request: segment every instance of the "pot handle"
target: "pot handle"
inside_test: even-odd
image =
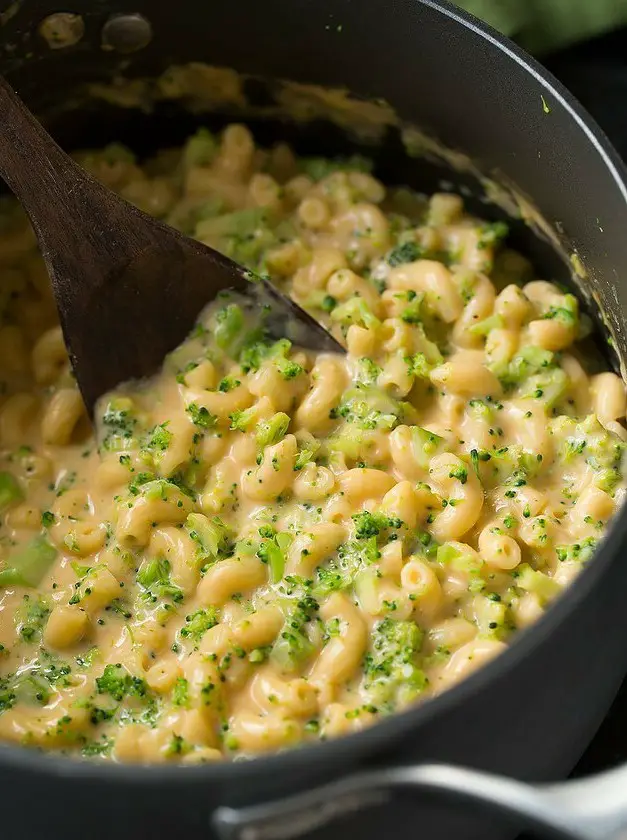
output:
[[[627,765],[586,778],[562,783],[533,785],[470,769],[441,764],[426,764],[393,767],[361,772],[286,798],[243,808],[219,807],[211,819],[220,840],[290,840],[329,823],[339,816],[388,801],[395,790],[413,788],[457,803],[471,803],[493,814],[498,811],[521,828],[533,828],[557,840],[627,840]]]

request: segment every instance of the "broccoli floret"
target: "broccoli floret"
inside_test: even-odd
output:
[[[5,567],[0,571],[0,587],[15,585],[29,587],[36,587],[48,570],[57,555],[57,551],[44,536],[36,536],[27,545],[8,556]]]
[[[419,656],[423,639],[423,634],[419,627],[411,620],[396,621],[388,616],[375,625],[372,633],[370,648],[364,660],[364,686],[371,698],[373,703],[387,707],[392,710],[411,701],[427,687],[427,679],[419,664]]]
[[[515,585],[519,588],[536,594],[543,603],[551,600],[560,593],[561,588],[559,583],[544,573],[533,569],[529,564],[523,563],[511,573],[515,579]]]
[[[314,461],[321,446],[321,443],[312,437],[308,440],[300,443],[302,447],[298,453],[294,466],[294,471],[301,471],[306,464]]]
[[[23,499],[23,492],[16,478],[9,472],[0,472],[0,511],[4,511],[13,504]]]
[[[219,517],[215,516],[211,518],[199,513],[192,513],[187,516],[186,525],[191,538],[197,543],[200,557],[204,560],[209,559],[216,559],[229,553],[232,545],[232,531]]]
[[[262,448],[278,443],[286,435],[290,422],[290,416],[284,413],[279,412],[266,421],[260,421],[257,426],[256,437],[257,444]]]
[[[357,383],[354,388],[349,389],[344,395],[337,409],[333,412],[333,416],[338,416],[362,429],[369,430],[378,428],[393,429],[405,415],[407,408],[406,404],[394,399],[377,387]]]
[[[548,370],[555,368],[555,357],[552,352],[538,347],[524,346],[509,364],[505,373],[499,377],[504,387],[510,389],[520,385],[532,375],[546,372]]]
[[[219,611],[214,607],[206,607],[208,608],[198,610],[186,617],[185,624],[180,631],[181,637],[197,642],[201,640],[205,632],[217,625],[219,622]]]
[[[561,305],[557,306],[551,306],[547,312],[543,316],[544,319],[553,319],[561,321],[564,325],[574,330],[577,329],[579,322],[579,304],[577,298],[570,294],[565,294],[562,299]]]
[[[412,453],[417,464],[421,466],[424,470],[428,469],[431,459],[441,452],[444,446],[444,439],[436,434],[418,426],[411,426],[411,445]]]
[[[398,517],[390,517],[384,514],[374,514],[366,510],[351,516],[355,524],[355,539],[366,539],[379,536],[381,532],[391,528],[396,529],[402,527],[403,523]]]
[[[41,597],[33,598],[27,594],[23,599],[22,604],[16,612],[16,619],[17,629],[20,636],[25,642],[32,643],[39,642],[42,637],[43,631],[51,611],[51,608],[45,599]]]
[[[186,410],[194,424],[201,428],[207,429],[215,426],[217,419],[205,406],[199,406],[195,403],[192,403],[187,406]]]
[[[232,376],[227,376],[220,381],[218,385],[217,390],[222,393],[228,393],[241,385],[241,381]]]
[[[304,368],[299,364],[290,359],[279,357],[275,360],[275,364],[284,380],[290,380],[295,378],[304,372]]]
[[[288,358],[292,345],[288,339],[281,339],[273,343],[262,341],[256,341],[245,346],[239,356],[239,361],[244,372],[255,371],[259,369],[265,360],[273,360],[284,379],[288,380],[294,378],[304,371],[299,364]]]
[[[133,444],[137,424],[137,420],[133,413],[135,407],[131,399],[121,397],[110,400],[107,404],[100,418],[100,435],[102,439],[102,448],[107,451],[117,451],[130,448]]]
[[[102,676],[96,679],[96,689],[99,694],[107,694],[112,697],[115,701],[120,702],[128,695],[142,698],[146,696],[148,691],[147,685],[143,679],[131,675],[120,663],[107,665],[104,670]]]
[[[589,537],[580,542],[569,545],[556,546],[556,552],[559,562],[570,561],[577,561],[583,563],[588,562],[592,557],[596,549],[598,542],[595,538]]]
[[[370,536],[347,541],[338,547],[337,556],[333,558],[324,566],[317,569],[313,594],[317,597],[323,597],[332,591],[348,589],[354,585],[357,578],[363,571],[375,565],[381,556],[378,544],[380,537],[380,529],[389,527],[390,519],[382,516],[380,524],[376,524],[377,518],[366,512],[367,516],[356,520],[357,531],[363,534],[369,533],[379,527],[379,532]],[[392,524],[396,527],[402,526],[400,520],[394,520]]]
[[[174,685],[172,692],[172,701],[175,706],[187,707],[189,702],[189,683],[184,677],[178,677]]]
[[[253,406],[247,409],[235,411],[229,415],[231,421],[230,430],[245,432],[251,429],[257,418],[257,406]]]
[[[306,626],[316,615],[319,609],[319,604],[312,596],[307,595],[297,602],[296,606],[289,613],[282,629],[272,648],[270,655],[271,660],[281,668],[287,671],[291,671],[300,666],[312,655],[315,649],[306,633]]]
[[[437,562],[445,566],[447,566],[457,571],[475,574],[479,572],[483,566],[483,561],[477,553],[469,551],[465,552],[459,548],[460,543],[450,543],[446,542],[438,547],[436,553]]]
[[[373,166],[373,162],[369,159],[361,155],[354,155],[347,158],[330,159],[322,157],[304,157],[299,160],[299,169],[315,181],[321,180],[334,172],[348,170],[368,173],[372,171]]]
[[[494,329],[498,329],[502,328],[504,323],[502,317],[498,315],[492,315],[485,319],[478,322],[469,328],[469,333],[474,336],[481,337],[487,336],[490,331]]]
[[[392,268],[402,264],[409,263],[419,260],[424,256],[424,249],[419,246],[415,241],[408,241],[396,246],[387,256],[387,262]]]
[[[142,597],[153,603],[165,598],[169,598],[176,603],[183,600],[183,593],[180,588],[171,583],[170,576],[171,567],[169,561],[163,558],[156,558],[152,560],[143,562],[137,574],[137,582],[143,589]]]
[[[483,248],[500,244],[509,234],[509,226],[504,222],[498,221],[493,223],[489,223],[483,226],[480,231],[480,237],[478,247]]]
[[[327,567],[318,567],[316,575],[317,579],[314,589],[314,593],[319,597],[323,597],[331,592],[343,590],[349,588],[352,584],[352,580],[351,576],[342,571],[338,570],[336,566],[330,565]]]
[[[365,357],[358,360],[357,380],[365,385],[376,385],[377,379],[382,371],[381,367],[378,365],[370,358]]]
[[[379,319],[374,315],[364,299],[359,296],[354,296],[343,303],[335,307],[331,312],[330,317],[333,322],[341,324],[346,329],[353,324],[361,325],[368,329],[376,329],[380,324]]]
[[[172,441],[173,435],[167,428],[168,420],[165,423],[157,425],[150,431],[140,453],[142,458],[148,463],[158,466],[162,460]]]
[[[213,134],[206,127],[201,127],[193,135],[188,138],[184,147],[182,157],[185,171],[195,166],[203,166],[209,164],[213,159],[218,149],[218,144]]]

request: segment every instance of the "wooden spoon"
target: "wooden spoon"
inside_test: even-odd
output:
[[[183,235],[124,201],[90,176],[57,145],[4,80],[0,76],[0,111],[3,121],[0,133],[0,174],[29,214],[49,273],[73,370],[90,416],[98,397],[125,380],[152,375],[161,365],[165,356],[186,337],[203,307],[224,289],[254,293],[271,306],[267,326],[274,338],[285,337],[305,347],[325,352],[345,352],[339,343],[307,313],[263,279],[251,284],[251,273],[214,250]]]

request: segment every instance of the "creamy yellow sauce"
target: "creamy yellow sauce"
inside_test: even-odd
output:
[[[84,165],[130,201],[271,278],[337,335],[347,355],[317,354],[268,337],[259,313],[235,296],[218,300],[203,313],[193,333],[149,382],[127,384],[102,399],[97,410],[97,435],[92,437],[70,369],[43,268],[29,227],[15,206],[7,205],[0,234],[2,308],[0,438],[0,737],[25,745],[121,761],[214,761],[342,735],[439,693],[503,650],[516,631],[534,622],[588,561],[624,494],[625,386],[613,372],[588,373],[578,343],[590,327],[573,296],[534,276],[529,262],[505,246],[507,228],[469,216],[456,194],[421,196],[407,189],[385,189],[360,161],[299,160],[285,144],[258,150],[247,128],[233,124],[218,139],[201,130],[181,149],[164,152],[140,167],[128,151],[116,146],[80,156]]]

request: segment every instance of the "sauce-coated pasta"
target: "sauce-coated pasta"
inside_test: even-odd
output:
[[[179,150],[167,151],[141,166],[119,145],[80,156],[84,165],[124,197],[259,272],[266,272],[346,344],[347,356],[319,355],[267,337],[261,319],[242,298],[224,297],[207,308],[189,339],[169,356],[159,374],[148,382],[124,385],[100,401],[94,439],[69,367],[42,263],[29,228],[16,206],[7,205],[0,234],[0,515],[0,738],[26,745],[121,761],[200,763],[265,751],[351,732],[443,690],[503,650],[514,633],[532,623],[588,561],[624,494],[625,384],[607,371],[590,375],[576,346],[589,327],[573,295],[534,277],[527,260],[504,246],[506,227],[469,216],[457,195],[420,196],[407,189],[385,189],[359,160],[297,159],[284,143],[263,152],[244,126],[231,125],[219,139],[202,129]]]

